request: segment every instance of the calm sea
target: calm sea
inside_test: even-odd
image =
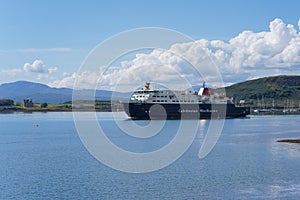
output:
[[[300,116],[252,116],[246,119],[234,119],[226,120],[221,136],[211,153],[203,159],[198,159],[198,154],[205,132],[210,122],[203,120],[199,123],[199,130],[193,143],[186,153],[176,162],[165,168],[154,172],[143,174],[134,174],[119,172],[102,164],[89,154],[81,142],[75,128],[72,113],[43,113],[21,114],[0,114],[0,199],[300,199],[300,144],[277,143],[276,139],[291,138],[300,138]],[[173,137],[180,121],[172,120],[166,122],[160,134],[148,140],[126,137],[114,121],[111,113],[98,113],[100,124],[108,133],[108,137],[117,145],[130,151],[145,152],[161,148]],[[117,120],[124,124],[132,122],[121,113]],[[139,125],[147,125],[148,121],[137,121]],[[186,130],[186,134],[190,134],[190,130]]]

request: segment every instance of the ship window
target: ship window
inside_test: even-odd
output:
[[[167,100],[164,101],[167,102]]]
[[[153,100],[153,102],[156,102],[156,100]]]
[[[172,102],[175,102],[175,100],[172,100]]]
[[[157,102],[160,102],[160,100],[157,100]]]

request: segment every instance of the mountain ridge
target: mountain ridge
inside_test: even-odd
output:
[[[0,99],[11,99],[17,102],[23,102],[24,99],[32,99],[36,103],[41,103],[45,102],[50,103],[62,103],[67,102],[72,100],[73,89],[67,88],[57,88],[51,87],[45,84],[38,83],[26,81],[15,81],[17,82],[6,83],[0,84]],[[83,89],[78,92],[79,94],[77,98],[81,98],[83,100],[92,100],[96,98],[98,100],[110,100],[113,92],[108,90],[96,90],[95,97],[91,95],[94,91],[87,89]],[[124,93],[116,92],[114,94],[122,99],[128,97],[130,93]]]

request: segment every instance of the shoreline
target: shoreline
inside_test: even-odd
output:
[[[0,110],[0,114],[18,113],[29,113],[38,112],[42,113],[53,112],[113,112],[112,110],[104,109],[84,109],[77,109],[77,108],[73,110],[72,108],[70,109],[4,109]],[[120,112],[123,112],[125,110],[120,110]]]
[[[19,108],[13,107],[7,108],[1,108],[0,106],[0,114],[19,113],[28,113],[39,112],[43,113],[50,112],[116,112],[116,110],[112,110],[111,108],[94,108],[88,107],[74,108],[59,108],[55,107],[51,108]],[[253,112],[248,116],[274,116],[293,115],[300,115],[300,112],[287,112],[283,113],[279,112],[271,112],[257,113]],[[124,109],[122,108],[117,111],[118,112],[124,112]]]

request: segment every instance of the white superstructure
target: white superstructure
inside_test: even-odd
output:
[[[232,103],[232,99],[229,98],[224,95],[220,95],[214,94],[213,90],[208,88],[207,88],[204,83],[202,88],[200,88],[199,92],[180,90],[154,90],[150,89],[150,82],[146,82],[145,87],[135,91],[134,92],[130,98],[130,102],[135,103],[155,103],[162,104],[169,103],[174,104],[183,103],[212,104],[223,104]]]

